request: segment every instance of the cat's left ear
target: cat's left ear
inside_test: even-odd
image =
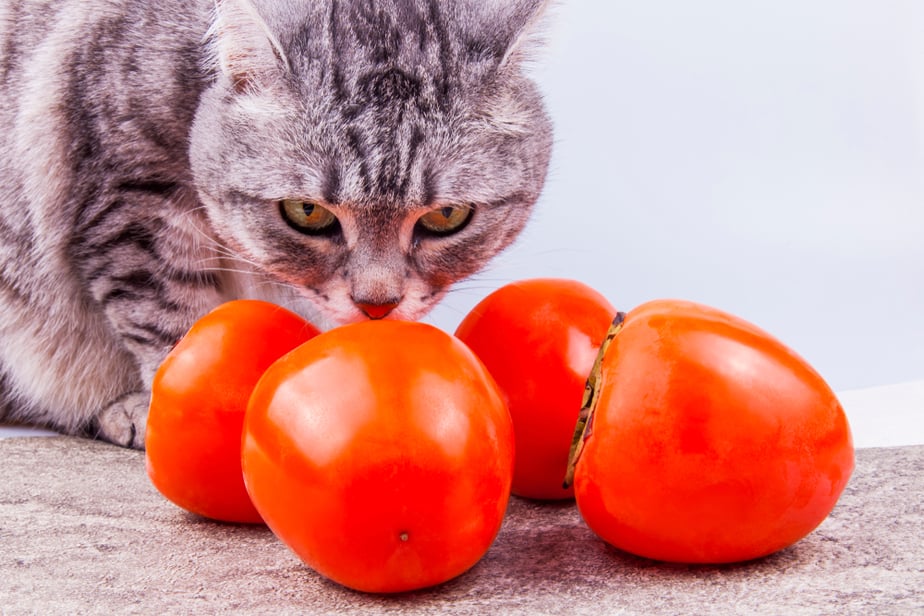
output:
[[[476,31],[471,33],[476,37],[483,38],[481,42],[490,49],[498,60],[498,66],[502,67],[509,64],[516,64],[529,57],[532,51],[541,44],[542,25],[547,12],[556,0],[467,0],[466,4],[470,5],[471,13],[480,15],[481,24],[476,24]]]
[[[257,91],[270,87],[282,77],[289,69],[288,61],[280,43],[267,24],[249,0],[215,0],[215,15],[210,36],[216,61],[221,70],[231,81],[235,90],[242,93]]]

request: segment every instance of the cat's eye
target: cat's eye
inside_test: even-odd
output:
[[[450,205],[437,208],[426,213],[418,219],[417,225],[420,230],[429,235],[444,236],[458,232],[467,225],[473,215],[473,207],[464,205]]]
[[[315,202],[295,199],[284,199],[279,202],[281,215],[290,226],[302,233],[310,235],[330,235],[336,233],[340,228],[338,219],[330,210]]]

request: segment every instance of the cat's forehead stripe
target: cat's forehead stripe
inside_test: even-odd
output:
[[[331,90],[335,103],[342,108],[359,103],[367,107],[374,104],[383,109],[402,102],[448,110],[452,101],[450,96],[451,82],[455,75],[451,37],[437,0],[428,0],[422,8],[406,1],[399,4],[394,15],[369,3],[332,2],[327,21],[331,65],[329,69]],[[302,40],[313,41],[316,33],[312,31],[298,34]]]

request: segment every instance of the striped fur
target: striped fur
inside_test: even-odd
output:
[[[0,323],[0,419],[40,424],[141,448],[152,375],[166,353],[197,317],[224,300],[254,296],[287,305],[325,326],[363,319],[362,304],[397,303],[389,318],[419,319],[455,282],[478,271],[521,232],[543,185],[551,146],[551,129],[537,90],[522,69],[547,0],[54,0],[0,0]],[[279,202],[287,198],[319,203],[335,214],[339,225],[328,235],[299,234],[282,218]],[[420,232],[419,217],[447,204],[473,206],[471,221],[457,233],[440,237]]]

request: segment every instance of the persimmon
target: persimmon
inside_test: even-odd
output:
[[[544,500],[573,498],[573,488],[562,488],[575,423],[581,406],[586,381],[600,345],[617,311],[604,296],[584,283],[566,279],[543,278],[513,282],[493,292],[475,306],[460,323],[455,334],[472,349],[486,365],[502,390],[513,420],[517,453],[512,490],[515,495]]]
[[[700,304],[674,300],[656,300],[617,317],[601,349],[589,382],[590,392],[577,429],[572,465],[576,503],[587,525],[604,540],[622,550],[653,559],[689,563],[723,563],[759,558],[791,545],[815,529],[833,509],[854,468],[854,452],[848,423],[839,401],[824,379],[798,354],[758,327],[730,314]]]
[[[485,554],[499,530],[508,502],[514,459],[513,431],[506,405],[492,377],[471,350],[454,337],[426,324],[386,320],[363,322],[334,329],[307,342],[272,365],[255,388],[245,418],[242,457],[246,488],[267,525],[311,568],[346,587],[369,592],[399,592],[438,584],[465,572]]]
[[[221,305],[198,320],[168,355],[155,374],[145,437],[147,472],[154,486],[167,498],[184,509],[206,517],[229,522],[260,523],[261,517],[251,502],[243,482],[240,453],[241,436],[245,410],[252,390],[266,369],[281,356],[320,332],[299,315],[271,303],[254,300],[236,300]]]

